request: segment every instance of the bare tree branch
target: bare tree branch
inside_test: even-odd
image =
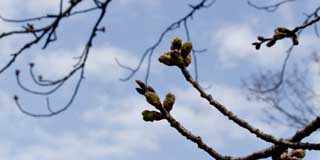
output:
[[[29,47],[34,44],[38,42],[47,34],[47,38],[43,47],[46,48],[48,44],[55,40],[51,37],[55,37],[55,33],[59,23],[61,19],[67,17],[71,14],[75,15],[76,14],[84,13],[99,9],[100,13],[92,29],[91,33],[82,53],[78,58],[78,60],[73,69],[69,71],[66,75],[58,79],[54,80],[50,80],[44,79],[40,74],[38,77],[34,74],[33,69],[35,65],[34,63],[30,63],[29,71],[33,81],[37,85],[42,87],[46,87],[52,88],[46,91],[37,91],[27,87],[22,82],[20,78],[20,70],[16,70],[16,79],[19,86],[24,90],[32,94],[39,95],[47,96],[54,94],[57,90],[61,88],[68,80],[77,75],[79,76],[76,82],[75,87],[72,94],[70,98],[65,105],[61,107],[57,110],[53,110],[50,105],[48,97],[46,98],[46,102],[48,113],[33,113],[26,110],[21,104],[17,95],[13,97],[19,109],[24,113],[30,116],[37,117],[49,117],[54,116],[66,110],[70,107],[76,96],[80,88],[82,80],[84,79],[85,68],[90,51],[93,41],[98,32],[104,31],[100,28],[100,24],[104,17],[107,10],[108,5],[112,0],[107,0],[103,2],[95,2],[99,4],[95,9],[90,9],[79,11],[71,12],[72,8],[82,1],[80,0],[76,0],[71,3],[69,8],[57,17],[52,24],[44,28],[39,30],[39,32],[42,32],[41,36],[36,38],[30,45],[27,44],[25,48]],[[5,71],[15,60],[25,49],[23,48],[16,54],[14,56],[10,62],[1,70]]]

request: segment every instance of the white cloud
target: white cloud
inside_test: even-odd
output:
[[[124,97],[120,99],[103,95],[100,106],[87,112],[83,116],[84,120],[89,123],[98,124],[99,128],[99,137],[104,137],[108,139],[112,139],[114,141],[113,144],[126,151],[128,153],[136,151],[134,150],[143,149],[154,150],[158,148],[160,140],[159,137],[163,132],[163,123],[153,123],[150,125],[142,120],[141,112],[147,108],[142,106],[146,106],[150,107],[144,100],[144,98],[139,96],[130,96]],[[117,152],[119,153],[114,153],[120,155],[121,153]],[[125,99],[125,101],[121,100],[121,99]],[[106,105],[108,102],[108,108]],[[110,128],[113,128],[111,132]]]
[[[24,124],[28,122],[27,118],[25,121],[20,121],[20,119],[22,116],[21,112],[18,109],[14,102],[13,98],[2,90],[0,90],[0,125],[3,126],[7,126],[6,133],[9,133],[16,128],[25,128],[24,125]],[[20,134],[18,133],[13,133],[16,134]],[[10,124],[12,125],[7,125]]]
[[[287,3],[283,5],[275,12],[274,16],[274,20],[278,21],[280,25],[283,25],[287,27],[288,28],[293,28],[298,24],[296,23],[300,23],[300,21],[298,21],[295,19],[297,15],[298,15],[302,12],[304,12],[304,10],[297,12],[297,9],[294,9],[295,2],[293,3]]]
[[[9,137],[4,133],[4,137],[0,138],[0,158],[3,159],[29,160],[40,159],[50,160],[63,159],[76,159],[81,160],[94,159],[99,160],[106,159],[127,159],[140,150],[152,151],[157,149],[160,141],[158,135],[162,131],[153,124],[149,126],[142,120],[141,115],[142,108],[138,108],[145,105],[143,97],[126,97],[126,101],[122,101],[117,98],[102,96],[108,100],[113,99],[109,106],[113,109],[103,107],[107,104],[105,100],[101,100],[99,106],[90,109],[84,113],[82,121],[78,122],[83,124],[82,130],[69,130],[67,129],[53,133],[40,124],[25,120],[25,118],[32,118],[22,115],[13,105],[9,103],[7,96],[0,95],[1,115],[0,119],[2,126],[6,128],[6,132],[12,132]],[[25,135],[21,136],[21,132],[29,132]],[[30,143],[25,143],[25,139],[30,139]],[[19,141],[19,137],[23,137],[23,142]],[[11,110],[16,110],[11,114]],[[156,133],[155,129],[159,129]],[[11,143],[7,143],[8,139]]]
[[[30,145],[26,147],[16,155],[12,155],[12,159],[23,160],[44,159],[48,160],[63,159],[76,159],[80,160],[95,159],[99,160],[108,157],[115,157],[117,156],[126,157],[127,152],[131,152],[122,147],[112,143],[108,144],[108,140],[113,137],[105,137],[105,139],[98,139],[93,132],[97,131],[94,129],[83,134],[75,132],[70,133],[66,132],[59,136],[55,136],[51,134],[46,132],[40,131],[34,136],[37,136],[40,142]],[[86,134],[90,132],[92,134]]]
[[[129,66],[133,66],[137,65],[138,61],[138,58],[134,56],[134,54],[129,51],[119,48],[109,46],[104,48],[93,49],[88,60],[88,65],[87,69],[89,73],[90,73],[98,78],[105,79],[109,79],[113,78],[114,80],[119,79],[119,78],[122,74],[123,69],[116,64],[115,58],[116,58],[123,64]]]
[[[76,60],[70,55],[71,51],[59,50],[56,51],[51,53],[46,53],[38,55],[34,60],[35,66],[36,71],[45,77],[50,77],[48,78],[56,77],[60,77],[67,74],[73,67],[73,66],[76,62]],[[44,55],[44,54],[48,54],[49,55]]]
[[[125,97],[126,102],[110,96],[101,96],[98,107],[94,107],[83,113],[83,118],[79,123],[83,124],[82,129],[76,130],[70,130],[66,129],[61,131],[57,131],[53,133],[38,123],[32,123],[29,121],[23,122],[25,127],[20,127],[16,125],[19,121],[14,121],[14,118],[10,116],[0,116],[7,121],[2,126],[7,128],[8,124],[15,127],[9,130],[18,133],[9,136],[0,138],[0,158],[3,159],[29,160],[40,159],[50,160],[63,159],[71,159],[84,160],[93,159],[97,160],[108,159],[127,159],[134,155],[138,151],[155,151],[159,146],[159,133],[164,133],[163,128],[161,123],[149,125],[142,120],[141,115],[142,110],[141,106],[147,106],[144,102],[144,97]],[[29,131],[24,137],[32,141],[29,143],[19,142],[16,138],[23,132]],[[1,110],[1,113],[10,115],[10,112],[6,110]],[[0,98],[0,102],[1,106],[5,105],[4,101]],[[22,115],[21,113],[14,113],[13,116]],[[8,138],[13,144],[6,143]],[[20,121],[27,116],[19,117]],[[30,128],[31,125],[33,129],[24,129],[26,127]],[[107,103],[108,108],[105,107]]]
[[[123,69],[116,63],[115,58],[116,58],[123,64],[130,66],[135,66],[139,60],[133,54],[126,50],[110,46],[102,48],[93,48],[90,52],[86,66],[85,72],[91,77],[97,78],[101,80],[118,80],[123,73]],[[83,52],[78,48],[76,52],[72,50],[65,50],[51,51],[48,53],[42,54],[38,54],[34,61],[36,65],[35,69],[45,77],[49,77],[49,78],[62,76],[69,72],[73,67],[73,66],[78,60],[73,58],[77,56],[73,53],[79,54]]]
[[[255,37],[254,33],[252,32],[248,26],[242,25],[232,25],[228,27],[224,27],[215,32],[214,33],[214,38],[217,42],[221,41],[221,44],[224,50],[228,53],[233,54],[233,56],[237,56],[241,58],[244,57],[248,56],[248,54],[253,52],[254,51],[252,46],[251,46],[249,42]]]
[[[8,143],[2,142],[1,141],[0,148],[0,158],[3,159],[9,159],[10,153],[10,145]]]
[[[224,26],[220,28],[213,32],[212,37],[212,44],[216,51],[217,51],[218,57],[222,65],[226,67],[236,67],[244,61],[249,62],[255,64],[267,66],[278,66],[275,64],[281,64],[282,60],[285,55],[286,47],[286,42],[279,42],[275,45],[273,47],[269,48],[264,45],[262,45],[260,50],[255,50],[254,46],[251,45],[252,42],[256,41],[256,37],[262,33],[255,33],[252,26],[239,24],[232,25]]]
[[[47,13],[54,12],[54,14],[57,10],[58,12],[60,0],[40,0],[42,1],[36,0],[28,0],[28,2],[22,0],[18,0],[17,5],[18,3],[17,8],[22,7],[29,12],[31,12],[33,14],[46,15]],[[23,3],[26,5],[21,5],[21,3]]]
[[[30,0],[26,1],[22,0],[2,0],[1,2],[0,0],[0,5],[1,15],[8,18],[15,18],[19,19],[24,18],[29,18],[27,17],[19,17],[22,16],[27,16],[26,13],[35,16],[45,15],[49,13],[53,13],[53,11],[57,11],[59,8],[59,1],[57,0]]]

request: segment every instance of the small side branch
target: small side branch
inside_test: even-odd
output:
[[[249,6],[250,6],[257,9],[262,10],[269,12],[274,12],[281,6],[287,3],[297,1],[295,0],[283,0],[277,3],[269,5],[261,6],[256,5],[256,4],[249,0],[247,2]]]

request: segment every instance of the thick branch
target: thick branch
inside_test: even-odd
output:
[[[186,68],[184,67],[180,67],[181,70],[186,80],[190,83],[191,83],[194,88],[199,92],[201,97],[205,98],[208,102],[218,110],[225,116],[227,117],[241,127],[246,129],[251,133],[263,140],[271,143],[281,145],[287,147],[294,148],[309,149],[313,149],[320,150],[320,144],[301,143],[297,143],[291,142],[288,140],[276,138],[273,136],[269,134],[264,133],[258,129],[252,126],[247,122],[245,120],[241,119],[236,115],[232,112],[228,110],[225,106],[221,104],[217,101],[209,94],[206,93],[199,84],[199,83],[193,80],[190,74]],[[320,124],[319,126],[316,127],[320,127]]]

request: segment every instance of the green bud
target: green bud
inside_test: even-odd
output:
[[[184,58],[185,57],[190,54],[190,53],[192,49],[192,43],[189,41],[185,42],[182,46],[181,50],[181,54]]]
[[[184,66],[187,67],[191,64],[192,60],[192,58],[190,54],[188,55],[184,58]]]
[[[261,36],[259,36],[256,38],[260,41],[265,41],[265,38]]]
[[[171,59],[171,53],[169,52],[165,52],[164,54],[160,56],[158,60],[162,63],[169,66],[173,66],[174,64]]]
[[[302,149],[296,149],[291,152],[292,156],[299,158],[304,158],[305,156],[305,151]]]
[[[273,39],[278,40],[282,39],[286,37],[286,34],[280,33],[276,34],[274,34]]]
[[[180,38],[176,37],[177,38],[174,38],[171,44],[171,50],[176,50],[174,49],[180,50],[182,45],[182,40]]]
[[[154,89],[152,88],[154,87],[149,86],[148,85],[147,90],[151,92],[156,93]]]
[[[284,27],[279,27],[274,30],[274,34],[273,39],[278,40],[282,39],[286,37],[291,37],[293,32],[290,30]]]
[[[175,96],[173,94],[169,93],[168,93],[165,98],[163,102],[163,105],[164,107],[168,112],[171,111],[175,102]]]
[[[279,27],[275,29],[274,32],[276,34],[289,34],[292,32],[290,30],[284,27]]]
[[[136,90],[139,94],[144,95],[145,92],[146,91],[140,88],[136,88]]]
[[[146,100],[148,103],[152,105],[158,109],[159,109],[160,106],[161,108],[161,104],[159,96],[155,93],[150,91],[147,91],[145,94]]]
[[[145,90],[147,87],[141,80],[136,80],[136,82],[140,87],[141,89]]]
[[[177,50],[173,50],[171,53],[171,59],[174,64],[178,66],[184,66],[184,59],[181,55]]]
[[[142,112],[143,120],[147,122],[150,121],[148,122],[158,121],[163,119],[163,117],[160,112],[154,111],[145,110]]]
[[[266,46],[271,47],[276,43],[276,40],[273,39],[269,41],[268,42],[266,45]]]

